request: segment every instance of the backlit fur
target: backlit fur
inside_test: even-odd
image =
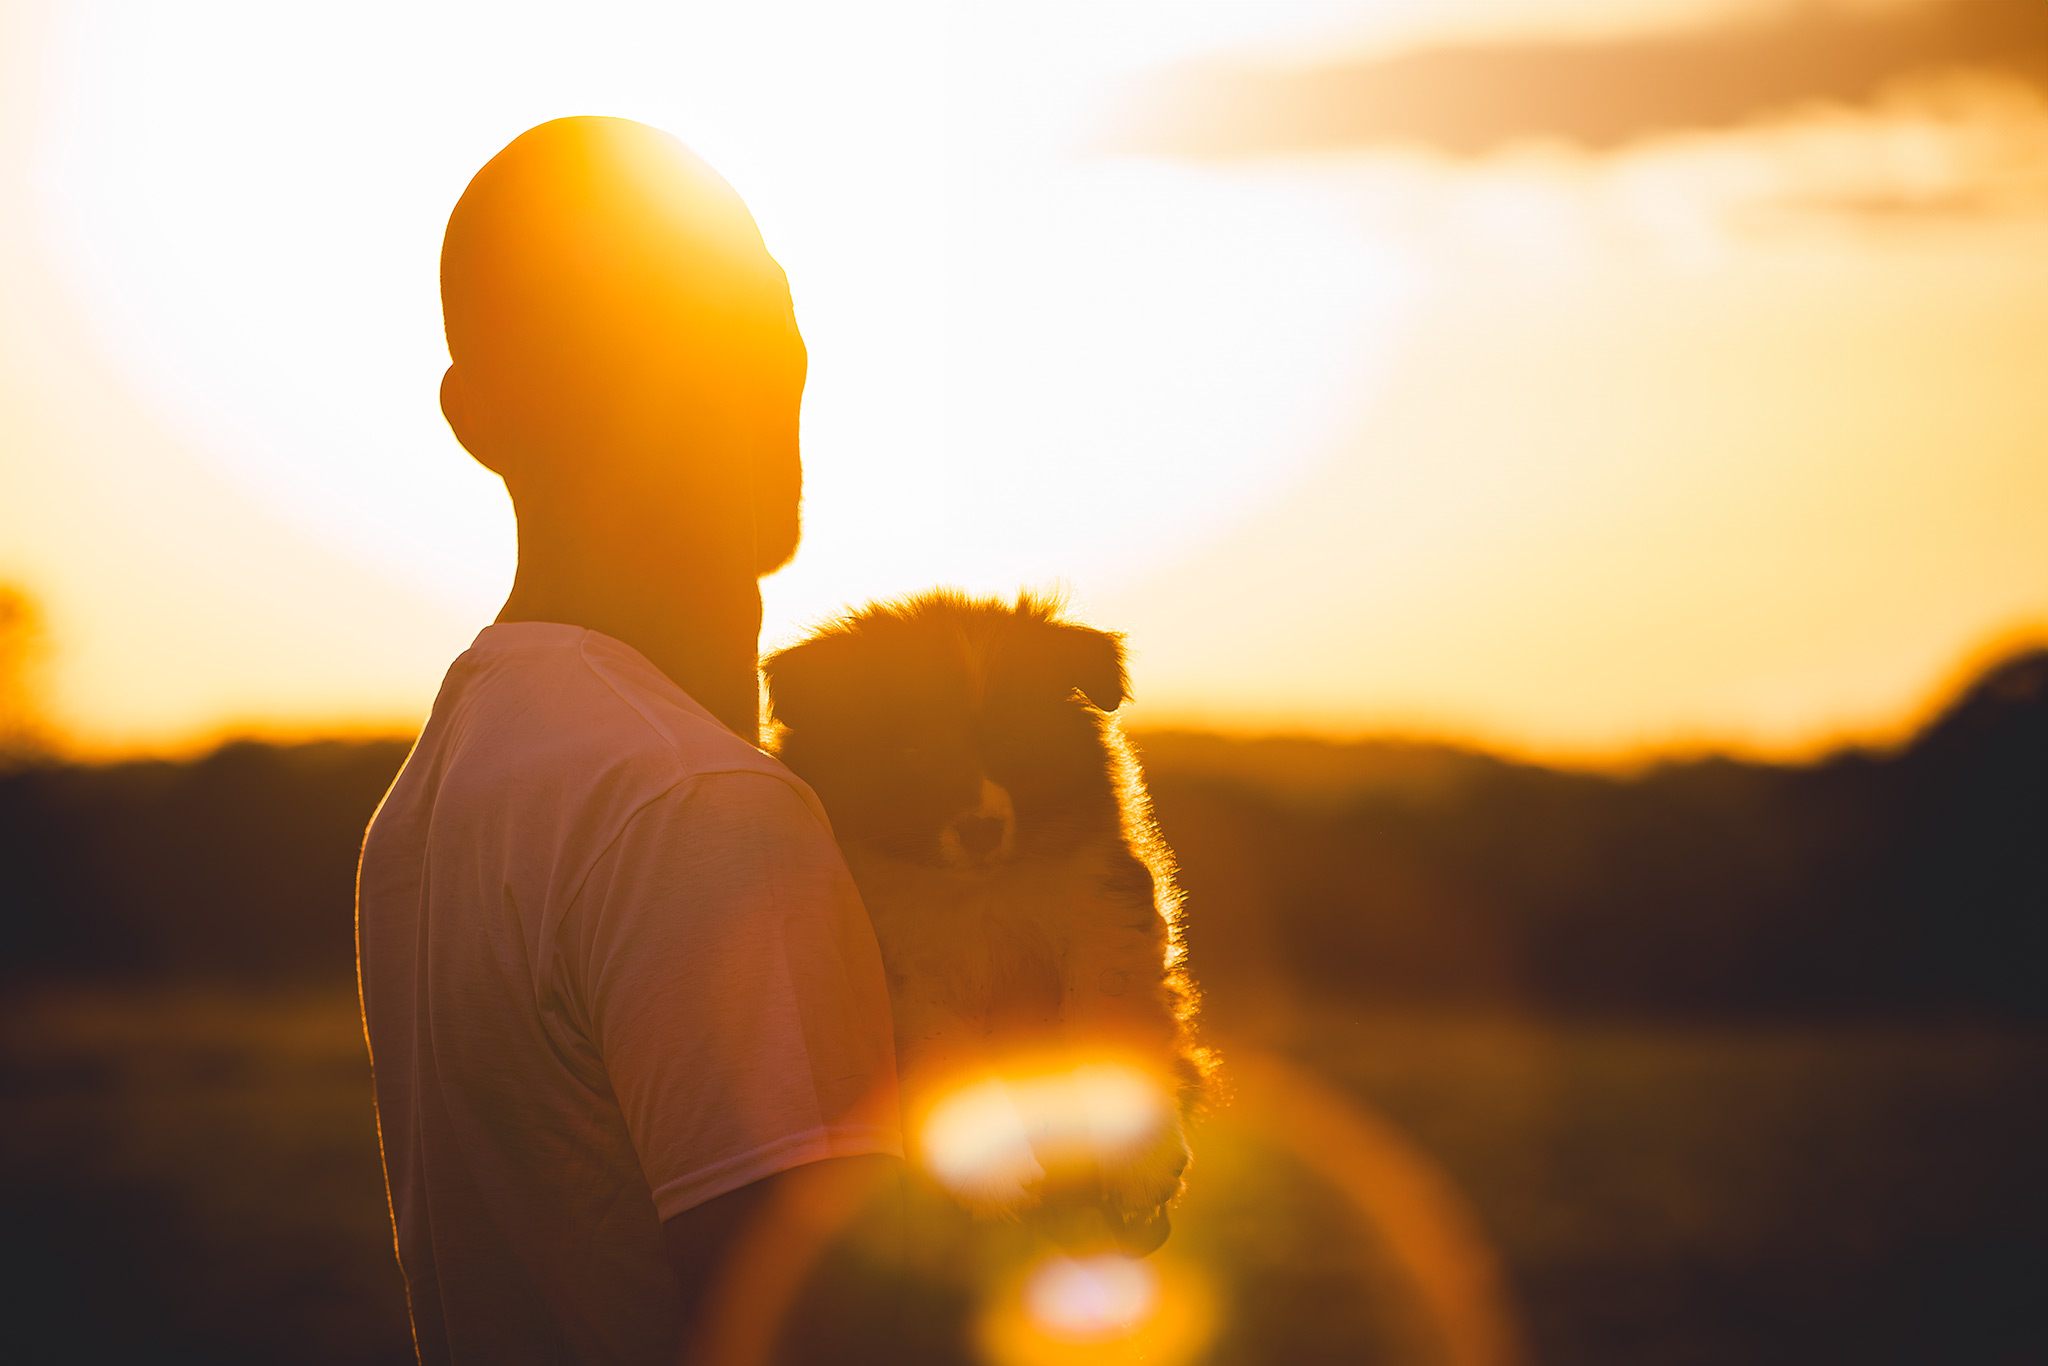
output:
[[[1113,717],[1128,692],[1120,638],[1062,619],[1055,602],[1023,594],[1012,604],[940,590],[851,613],[765,661],[778,753],[824,803],[876,929],[890,985],[899,1062],[914,1142],[919,1098],[1006,1066],[1108,1056],[1158,1077],[1173,1103],[1157,1135],[1123,1158],[1092,1164],[1080,1186],[1025,1159],[1025,1171],[957,1195],[978,1212],[1012,1217],[1038,1204],[1083,1204],[1101,1210],[1126,1243],[1164,1236],[1163,1206],[1177,1193],[1187,1157],[1184,1126],[1201,1101],[1210,1059],[1194,1038],[1195,994],[1187,974],[1173,862],[1153,823],[1139,768]]]

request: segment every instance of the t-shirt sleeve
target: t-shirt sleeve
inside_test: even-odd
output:
[[[775,1173],[828,1157],[901,1152],[890,1015],[881,961],[870,923],[829,830],[791,784],[767,773],[731,772],[694,778],[636,813],[586,886],[582,985],[592,1033],[663,1219]]]

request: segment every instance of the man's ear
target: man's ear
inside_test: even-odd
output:
[[[503,458],[490,439],[474,396],[463,374],[452,364],[444,374],[439,391],[441,411],[456,439],[475,460],[502,478],[506,476]]]
[[[1115,712],[1129,696],[1122,638],[1117,634],[1065,623],[1056,624],[1058,666],[1061,671],[1061,682],[1081,692],[1090,703],[1105,713]]]

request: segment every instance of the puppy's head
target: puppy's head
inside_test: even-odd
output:
[[[819,794],[842,841],[866,843],[897,857],[958,868],[993,867],[1017,858],[1054,855],[1093,835],[1117,829],[1118,809],[1102,718],[1123,703],[1127,690],[1121,641],[1111,634],[1061,620],[1054,605],[1026,595],[1011,604],[938,591],[852,613],[764,661],[781,758]]]

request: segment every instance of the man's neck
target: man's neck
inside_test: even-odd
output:
[[[753,744],[759,737],[757,661],[761,608],[758,582],[745,573],[712,573],[689,552],[637,544],[629,536],[612,545],[564,543],[534,536],[521,524],[519,573],[497,621],[550,621],[593,629],[631,646],[733,732]]]

